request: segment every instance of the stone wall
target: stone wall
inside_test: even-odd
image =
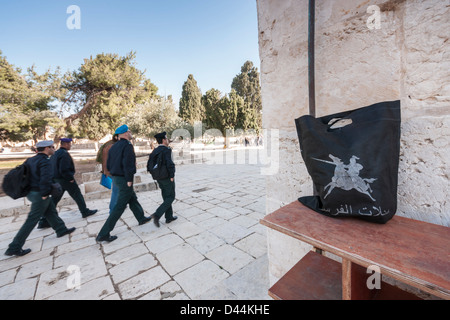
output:
[[[450,0],[316,0],[316,112],[318,116],[354,109],[387,100],[402,100],[402,130],[398,195],[398,215],[450,227],[450,202],[447,197],[450,186],[450,18]],[[278,129],[280,133],[280,169],[278,174],[267,176],[267,214],[303,196],[312,194],[312,184],[301,157],[294,120],[308,113],[308,0],[257,0],[264,129]],[[275,281],[287,271],[309,250],[308,246],[274,231],[268,231],[271,283]],[[373,5],[379,8],[380,28],[369,28],[367,22],[375,12],[366,10]]]

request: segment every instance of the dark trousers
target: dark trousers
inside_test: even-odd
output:
[[[117,176],[113,176],[113,182],[114,186],[118,189],[118,193],[117,202],[99,233],[97,237],[102,237],[109,236],[111,231],[113,230],[117,222],[120,218],[125,210],[128,204],[130,208],[138,222],[141,222],[144,218],[144,212],[142,207],[138,201],[136,194],[134,191],[133,186],[128,187],[126,179],[123,177]]]
[[[164,213],[166,219],[171,219],[173,216],[172,204],[175,199],[175,181],[172,182],[169,177],[168,179],[159,180],[157,181],[161,191],[163,202],[156,210],[155,215],[157,218],[161,218]]]
[[[9,246],[9,249],[14,250],[20,250],[28,237],[37,224],[40,218],[44,217],[55,231],[57,235],[60,235],[68,229],[62,219],[58,215],[53,201],[50,196],[45,200],[42,199],[40,192],[32,191],[27,195],[28,200],[31,201],[31,209],[25,222]]]
[[[66,180],[62,179],[55,179],[55,182],[59,183],[61,186],[64,192],[58,197],[53,198],[53,200],[56,207],[57,205],[61,199],[66,190],[76,203],[78,207],[80,212],[83,214],[87,213],[88,209],[85,202],[84,198],[78,185],[75,180],[72,183]]]
[[[63,179],[53,179],[62,186],[63,192],[60,196],[56,197],[52,197],[55,208],[59,202],[64,194],[65,191],[68,191],[69,195],[73,198],[83,216],[88,210],[84,198],[78,185],[74,179],[73,183]],[[42,217],[39,223],[40,226],[46,226],[47,222],[45,217]]]

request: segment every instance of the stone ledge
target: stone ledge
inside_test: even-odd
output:
[[[13,200],[8,197],[0,197],[0,204],[4,199],[8,202],[21,202],[22,204],[14,206],[14,204],[10,205],[5,208],[0,209],[0,217],[6,217],[23,214],[27,214],[30,209],[30,201],[21,199],[17,200]],[[86,202],[95,200],[100,199],[106,199],[111,197],[111,191],[103,187],[104,190],[97,191],[85,194],[84,193],[84,197]],[[158,186],[156,182],[150,182],[146,182],[140,183],[134,185],[134,189],[136,193],[157,190]],[[57,209],[59,209],[63,206],[73,205],[76,202],[66,192],[61,200],[58,204]]]

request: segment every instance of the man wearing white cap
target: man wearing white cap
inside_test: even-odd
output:
[[[69,152],[68,152],[71,148],[72,138],[61,138],[60,141],[61,144],[59,149],[54,154],[51,159],[53,170],[53,180],[61,185],[63,192],[58,197],[53,197],[53,201],[56,207],[66,190],[76,203],[83,218],[86,218],[96,213],[98,210],[90,210],[87,206],[84,198],[74,176],[75,174],[75,167],[74,162]],[[38,229],[42,229],[50,226],[44,217],[42,218],[38,225]]]
[[[30,158],[26,162],[30,171],[30,183],[31,189],[27,196],[28,199],[31,203],[31,209],[25,222],[4,254],[10,256],[22,256],[32,251],[31,250],[22,248],[26,240],[38,222],[41,217],[45,217],[50,225],[55,231],[58,238],[73,232],[75,228],[68,229],[57,213],[56,208],[50,196],[52,189],[53,172],[49,157],[55,153],[53,141],[41,141],[36,145],[37,153],[34,157]]]

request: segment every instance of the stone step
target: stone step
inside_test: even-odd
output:
[[[87,173],[82,173],[82,180],[83,184],[85,184],[91,182],[99,182],[101,178],[102,174],[101,172],[91,172]]]
[[[100,178],[97,179],[93,181],[85,182],[83,183],[85,192],[86,194],[98,191],[105,189],[105,187],[100,184]],[[143,180],[140,175],[135,175],[134,178],[134,184],[138,184],[143,182]]]
[[[83,184],[94,183],[99,183],[101,178],[102,174],[101,172],[90,172],[88,173],[82,173],[82,180]],[[145,180],[149,180],[148,179],[149,176],[151,178],[150,174],[145,170],[147,169],[139,169],[135,175],[134,178],[134,183],[139,183]]]
[[[141,176],[141,180],[148,179],[145,177],[151,175],[147,171],[147,165],[148,157],[140,157],[136,159],[136,164],[137,172],[135,176]],[[179,158],[174,160],[175,165],[195,164],[204,163],[205,159],[198,155],[191,154],[189,157]],[[84,184],[92,182],[99,182],[101,178],[102,173],[101,172],[101,166],[96,168],[96,172],[82,173],[82,181]],[[141,182],[135,180],[135,183]]]
[[[0,197],[0,203],[8,203],[8,205],[0,208],[0,217],[7,217],[16,215],[27,214],[30,210],[31,203],[26,198],[22,198],[17,200],[13,200],[9,197]],[[80,184],[80,188],[82,192],[86,202],[101,199],[109,199],[111,195],[111,190],[101,186],[102,189],[97,191],[88,193],[84,193],[84,186]],[[156,182],[152,181],[147,181],[143,182],[134,184],[134,189],[136,193],[157,190],[158,186]],[[74,205],[75,202],[66,191],[63,197],[58,204],[58,211],[63,206]]]

